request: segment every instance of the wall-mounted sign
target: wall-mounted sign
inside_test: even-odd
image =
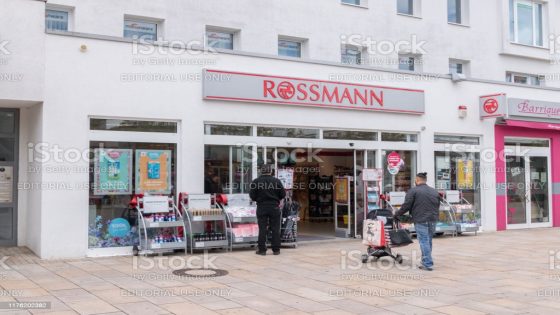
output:
[[[165,194],[171,194],[171,150],[136,150],[136,193]]]
[[[502,117],[506,115],[506,94],[502,93],[494,94],[490,95],[480,96],[479,100],[480,114],[480,118],[483,119],[499,117]]]
[[[94,149],[95,156],[94,185],[94,195],[100,195],[132,194],[132,150],[126,149]]]
[[[399,173],[402,162],[402,158],[401,157],[397,152],[394,151],[387,155],[387,168],[388,172],[392,175],[395,175]]]
[[[292,168],[285,168],[281,169],[278,169],[277,176],[277,178],[281,181],[284,188],[285,189],[291,189],[293,188],[294,176],[294,169]]]
[[[347,177],[340,177],[335,179],[335,202],[342,204],[348,204],[349,202],[349,178]]]
[[[519,117],[529,117],[544,121],[553,121],[560,122],[560,103],[531,100],[512,98],[508,100],[508,116],[512,118]]]
[[[211,70],[204,70],[203,77],[203,98],[209,100],[219,100],[245,102],[250,102],[317,107],[363,110],[401,113],[421,115],[425,113],[425,98],[423,90],[407,89],[360,84],[276,76],[246,73]]]
[[[362,180],[367,182],[374,181],[381,181],[381,180],[383,176],[383,170],[381,169],[363,169],[362,172]]]
[[[13,188],[14,182],[13,171],[13,167],[9,166],[0,166],[0,203],[13,203]]]

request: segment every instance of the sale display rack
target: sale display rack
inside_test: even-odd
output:
[[[217,205],[226,213],[227,233],[230,249],[245,247],[256,247],[258,240],[258,225],[256,213],[256,205],[251,200],[248,194],[231,194],[229,195],[221,195],[217,197]]]
[[[440,203],[439,214],[439,219],[437,223],[436,222],[435,233],[436,235],[451,234],[456,237],[457,233],[457,225],[455,219],[454,210],[452,206],[447,202],[444,197]]]
[[[457,229],[457,233],[460,234],[467,232],[474,232],[476,236],[479,229],[479,224],[476,218],[476,212],[474,206],[466,200],[463,196],[461,191],[447,190],[449,191],[445,191],[445,197],[444,202],[450,207],[453,214]]]
[[[137,210],[138,216],[139,245],[133,248],[133,253],[135,256],[139,255],[160,254],[177,250],[186,250],[186,245],[185,222],[172,197],[164,196],[146,196],[140,195],[134,197],[132,204],[134,204]]]
[[[209,194],[183,194],[181,200],[181,209],[183,210],[186,230],[187,249],[192,254],[196,250],[222,249],[229,250],[229,241],[227,235],[227,222],[226,213],[216,203],[215,198]]]

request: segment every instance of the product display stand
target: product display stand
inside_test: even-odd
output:
[[[364,220],[366,219],[368,214],[372,211],[380,209],[380,190],[382,175],[383,174],[381,169],[362,169],[362,179],[364,183],[364,203],[366,206],[367,211],[364,212]]]
[[[229,241],[227,235],[227,221],[226,214],[221,208],[216,205],[215,200],[212,195],[206,194],[197,195],[193,194],[188,195],[184,194],[181,203],[181,208],[184,212],[184,217],[186,229],[187,247],[192,254],[195,250],[204,250],[220,248],[229,250]]]
[[[133,248],[134,255],[160,254],[166,252],[172,252],[179,249],[186,251],[186,244],[185,223],[182,215],[174,202],[173,198],[165,196],[135,196],[138,218],[139,246]]]
[[[445,197],[444,201],[453,211],[454,217],[457,228],[457,233],[460,234],[467,232],[474,232],[476,236],[479,229],[479,225],[476,219],[476,212],[474,207],[466,199],[462,197],[461,191],[445,191]]]
[[[227,233],[230,249],[242,247],[256,247],[258,240],[258,224],[256,214],[256,205],[251,200],[248,194],[234,194],[230,195],[222,195],[226,197],[217,198],[217,205],[222,208],[226,214],[227,224]]]
[[[440,211],[439,220],[436,224],[435,233],[439,235],[446,234],[444,233],[449,233],[456,237],[457,233],[457,225],[455,219],[454,209],[444,197],[440,204]]]
[[[280,230],[281,232],[281,247],[286,247],[297,248],[298,221],[300,220],[299,213],[300,204],[292,199],[292,190],[287,191],[287,197],[283,201],[281,207],[282,214]]]
[[[392,210],[393,214],[395,214],[401,207],[403,205],[405,201],[406,193],[404,192],[389,192],[388,196],[386,199],[386,203],[389,209]],[[408,230],[411,234],[415,234],[415,230],[414,223],[410,222],[400,222],[402,228]]]

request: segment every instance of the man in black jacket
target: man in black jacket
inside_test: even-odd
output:
[[[280,180],[272,176],[274,168],[270,165],[263,165],[261,168],[261,176],[256,179],[251,183],[250,190],[250,196],[252,200],[257,202],[257,216],[259,228],[258,247],[256,254],[261,255],[266,255],[266,242],[269,227],[272,234],[272,248],[274,255],[279,255],[281,242],[280,237],[281,212],[279,208],[280,201],[284,198],[286,194],[283,186]]]
[[[400,210],[395,213],[395,217],[401,216],[407,212],[411,214],[422,253],[422,262],[419,268],[424,270],[433,271],[432,248],[432,238],[435,231],[435,227],[439,217],[439,209],[441,198],[437,190],[427,185],[427,173],[419,173],[416,177],[416,186],[409,190],[406,196],[405,201]]]

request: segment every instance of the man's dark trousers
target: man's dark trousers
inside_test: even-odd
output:
[[[272,235],[272,248],[273,252],[279,252],[281,243],[280,238],[280,227],[281,213],[280,209],[276,207],[269,206],[267,207],[258,207],[257,212],[257,216],[259,229],[258,244],[258,250],[261,252],[266,252],[267,249],[266,244],[268,232],[268,228],[270,228]]]

